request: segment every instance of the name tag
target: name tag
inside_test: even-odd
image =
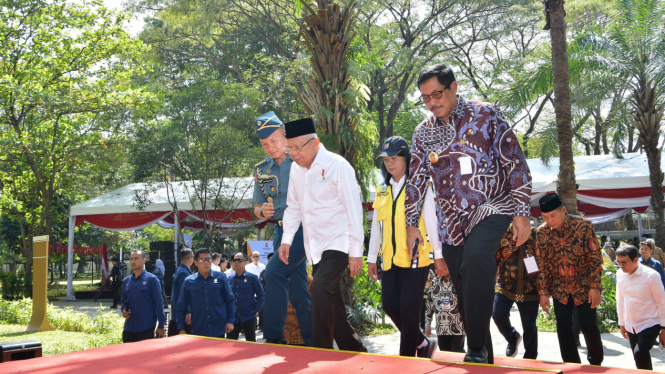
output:
[[[459,158],[460,168],[461,174],[464,175],[471,174],[472,172],[472,162],[471,157],[467,156],[465,156]]]
[[[533,273],[538,272],[539,270],[537,263],[534,257],[527,257],[523,259],[528,273],[530,274]]]

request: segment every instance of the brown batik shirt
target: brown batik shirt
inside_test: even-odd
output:
[[[598,241],[592,223],[581,217],[567,214],[561,230],[553,230],[544,223],[538,228],[536,258],[540,271],[537,284],[540,295],[550,295],[563,304],[567,304],[568,296],[572,295],[576,304],[579,305],[588,301],[590,289],[600,289],[603,261]]]
[[[525,258],[535,256],[537,245],[536,237],[537,233],[536,228],[531,228],[531,234],[526,242],[518,247],[513,239],[512,224],[500,242],[501,243],[496,255],[496,259],[499,268],[496,288],[496,292],[501,294],[516,302],[539,301],[539,295],[536,285],[538,273],[537,272],[529,274],[524,263]]]

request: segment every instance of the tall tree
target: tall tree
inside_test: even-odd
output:
[[[573,155],[573,135],[571,123],[571,110],[568,55],[564,4],[565,0],[543,0],[546,22],[545,29],[550,31],[552,50],[552,66],[554,101],[560,162],[558,178],[557,190],[567,210],[572,214],[577,214],[577,191]]]
[[[37,197],[40,207],[32,212],[17,211],[25,217],[33,213],[34,220],[23,220],[31,226],[21,240],[31,243],[31,236],[49,234],[51,230],[53,201],[58,191],[71,183],[73,175],[90,168],[90,162],[102,151],[126,134],[117,116],[127,109],[141,105],[149,100],[149,96],[127,85],[128,76],[141,67],[130,58],[141,51],[142,43],[131,38],[123,29],[127,15],[104,8],[102,0],[84,0],[72,3],[64,0],[3,1],[0,13],[0,144],[2,151],[0,161],[11,165],[5,177],[23,185],[18,185],[12,198],[7,198],[3,189],[3,201],[19,209],[28,205],[13,203],[24,199],[21,191],[28,191]],[[26,272],[30,272],[32,265],[32,247],[29,243],[26,250]]]

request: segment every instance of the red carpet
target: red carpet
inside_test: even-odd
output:
[[[532,369],[454,363],[383,355],[353,353],[318,349],[293,347],[184,336],[103,347],[84,351],[20,361],[9,362],[0,364],[0,373],[7,374],[22,373],[54,374],[58,373],[131,374],[146,373],[171,374],[179,373],[272,374],[310,373],[327,374],[365,373],[396,374],[414,374],[437,373],[456,374],[524,374],[533,373]],[[559,369],[553,371],[534,369],[539,372],[560,373]]]
[[[545,369],[559,371],[565,374],[591,374],[598,373],[609,374],[632,373],[640,373],[645,371],[633,369],[617,368],[576,364],[559,363],[551,362],[546,362],[534,360],[503,357],[495,357],[495,364],[503,366],[512,366]],[[452,361],[461,361],[464,357],[464,353],[442,352],[437,350],[434,355],[433,359],[437,360]]]

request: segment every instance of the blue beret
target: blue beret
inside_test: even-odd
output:
[[[258,134],[259,139],[265,139],[268,137],[283,124],[281,121],[273,111],[270,111],[258,117],[255,121],[256,130]]]

